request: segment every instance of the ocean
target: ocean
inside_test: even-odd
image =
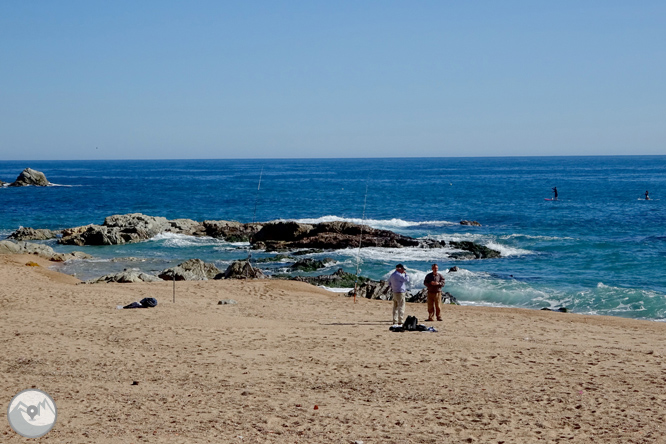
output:
[[[444,253],[449,250],[407,248],[397,249],[366,248],[326,252],[310,257],[335,259],[329,267],[313,274],[329,274],[341,268],[375,279],[384,279],[400,261],[405,265],[417,290],[435,261],[443,272],[456,265],[461,271],[446,273],[446,289],[465,305],[482,305],[536,309],[565,307],[575,313],[617,316],[658,321],[666,321],[666,156],[606,156],[602,157],[403,158],[362,159],[313,159],[86,161],[0,161],[0,180],[11,182],[26,166],[44,172],[54,187],[0,188],[0,240],[19,227],[59,229],[102,222],[106,216],[136,212],[173,219],[257,221],[288,220],[312,223],[337,220],[353,221],[419,238],[426,237],[448,241],[470,240],[502,252],[500,259],[452,260]],[[82,250],[94,256],[92,260],[70,262],[53,267],[84,280],[129,268],[155,273],[191,258],[200,258],[223,269],[235,259],[248,258],[248,244],[169,234],[140,243],[119,246],[71,247],[45,241],[59,252]],[[271,274],[284,272],[289,262],[265,265]],[[274,255],[253,250],[253,260]],[[479,221],[480,227],[460,225],[461,220]],[[560,192],[557,202],[544,200],[553,197],[553,186]],[[644,200],[647,189],[652,200]]]

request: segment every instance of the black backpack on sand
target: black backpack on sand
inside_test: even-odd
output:
[[[417,331],[418,320],[416,317],[412,316],[408,316],[404,322],[402,328],[406,331]]]

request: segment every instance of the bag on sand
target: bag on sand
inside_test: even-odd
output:
[[[417,329],[418,321],[416,317],[412,316],[408,316],[404,322],[403,325],[403,329],[406,331],[416,331]]]
[[[141,305],[146,308],[155,307],[157,304],[157,300],[154,298],[143,298],[140,302]]]

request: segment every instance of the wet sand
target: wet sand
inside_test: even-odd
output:
[[[359,440],[368,443],[666,443],[666,323],[515,309],[445,306],[443,322],[427,323],[441,330],[437,333],[390,333],[391,302],[350,299],[304,283],[273,280],[177,282],[176,302],[172,303],[172,282],[84,285],[74,278],[48,269],[51,263],[30,256],[0,255],[0,337],[3,343],[0,359],[0,390],[5,407],[17,392],[32,387],[47,391],[57,403],[58,417],[54,430],[35,442],[100,443],[352,443]],[[155,296],[160,304],[154,309],[116,310],[116,306]],[[0,442],[25,442],[4,420],[0,429]],[[425,304],[407,304],[407,313],[426,319]],[[221,299],[236,299],[237,305],[217,305]],[[39,268],[24,265],[28,261],[40,263]]]

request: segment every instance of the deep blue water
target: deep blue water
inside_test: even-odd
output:
[[[457,265],[463,272],[447,274],[446,289],[466,304],[487,304],[533,308],[565,306],[577,312],[666,320],[666,156],[624,156],[616,157],[429,158],[387,159],[89,161],[60,161],[0,162],[0,180],[12,182],[25,166],[42,171],[57,187],[0,188],[0,239],[20,226],[57,229],[100,222],[108,215],[135,212],[172,218],[237,220],[243,222],[288,219],[314,221],[348,219],[416,237],[428,236],[445,240],[471,240],[500,250],[505,257],[491,260],[453,261],[440,251],[411,249],[395,250],[367,249],[321,254],[339,261],[323,274],[341,267],[354,272],[359,259],[362,275],[382,279],[398,261],[405,263],[418,289],[431,262],[438,261],[442,270]],[[216,262],[221,269],[234,259],[248,256],[246,245],[171,235],[134,245],[78,248],[96,256],[95,260],[65,264],[62,270],[86,279],[130,266],[154,272],[193,257]],[[147,258],[145,262],[110,262],[115,255]],[[462,219],[479,221],[483,227],[460,226]],[[559,201],[546,201],[555,185],[559,190]],[[49,243],[59,251],[74,249]],[[642,199],[648,189],[652,200]],[[253,257],[268,256],[258,251]]]

